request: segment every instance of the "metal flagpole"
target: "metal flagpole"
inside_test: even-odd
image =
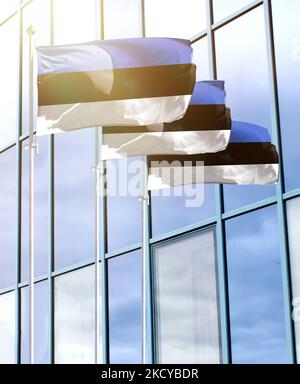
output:
[[[33,36],[35,32],[34,28],[31,26],[26,30],[29,38],[29,115],[29,143],[28,147],[29,151],[29,248],[28,246],[29,252],[29,363],[34,365],[34,174],[35,172],[34,161],[37,145],[33,134],[34,130],[34,122],[33,99],[33,73],[34,69],[33,60]]]

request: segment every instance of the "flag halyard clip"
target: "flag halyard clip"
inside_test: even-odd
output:
[[[32,140],[34,141],[30,144],[28,144],[23,148],[27,151],[33,149],[36,155],[40,154],[39,153],[39,145],[37,140]]]
[[[149,193],[145,193],[147,194],[138,198],[138,201],[144,203],[142,202],[147,202],[148,207],[150,204],[150,198]]]

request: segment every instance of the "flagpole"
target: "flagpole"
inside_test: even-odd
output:
[[[147,363],[147,274],[148,270],[147,266],[148,260],[148,208],[149,204],[148,181],[148,171],[147,156],[144,156],[143,167],[141,177],[141,190],[142,212],[142,272],[141,270],[142,278],[142,363],[145,364]]]
[[[34,246],[34,184],[35,166],[34,162],[37,145],[33,135],[34,131],[33,90],[33,38],[35,31],[33,27],[29,26],[27,32],[29,39],[29,143],[28,147],[29,151],[29,244],[28,248],[29,252],[29,364],[34,364],[34,298],[34,255],[35,251]]]

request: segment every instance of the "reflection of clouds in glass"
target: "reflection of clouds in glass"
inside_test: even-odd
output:
[[[184,2],[181,0],[145,0],[146,30],[147,36],[171,37],[184,38],[188,39],[199,33],[206,28],[206,0],[185,0]]]
[[[15,360],[15,323],[16,319],[15,312],[15,293],[11,291],[11,293],[0,295],[0,364],[13,364]]]
[[[300,362],[300,322],[298,318],[300,316],[295,315],[299,313],[300,284],[300,221],[300,198],[296,198],[287,202],[287,207],[289,230],[289,236],[290,256],[291,264],[292,284],[292,288],[293,296],[295,307],[294,306],[295,324],[294,322],[297,348],[298,362]]]
[[[91,169],[95,162],[95,142],[94,129],[86,129],[76,132],[56,135],[55,140],[55,268],[60,268],[89,259],[94,258],[95,230],[95,175]]]
[[[232,118],[235,120],[248,122],[260,125],[266,127],[271,131],[270,94],[267,57],[264,15],[263,6],[258,8],[216,31],[216,44],[218,69],[218,78],[225,80],[227,93],[227,104],[231,106]],[[256,202],[275,195],[275,186],[225,186],[225,204],[226,210],[233,210]],[[245,44],[245,36],[247,37]]]
[[[18,125],[19,106],[18,103],[19,96],[18,89],[18,83],[19,51],[18,38],[19,34],[18,29],[18,17],[15,16],[0,27],[0,44],[2,55],[1,54],[0,89],[0,97],[1,101],[0,106],[0,149],[14,141],[16,137],[16,129]]]
[[[94,362],[94,348],[95,320],[94,273],[94,266],[81,269],[56,278],[55,283],[55,361],[57,364],[66,363],[81,363],[85,364]]]
[[[231,328],[233,363],[286,363],[288,359],[285,330],[283,300],[281,270],[278,237],[279,239],[276,207],[271,207],[226,222],[229,284]]]
[[[218,305],[216,281],[216,270],[214,250],[214,235],[212,231],[192,235],[157,247],[154,252],[155,264],[155,288],[157,339],[157,358],[160,363],[218,363],[220,359],[220,349],[218,315]]]
[[[273,0],[272,3],[276,52],[276,58],[280,106],[281,128],[284,157],[284,171],[286,186],[289,191],[300,187],[299,165],[299,117],[300,83],[300,65],[299,60],[295,60],[296,56],[299,52],[300,34],[300,25],[299,21],[300,7],[300,2],[297,0],[290,0],[288,5],[280,0]]]
[[[35,341],[34,345],[35,359],[35,364],[45,364],[49,362],[49,301],[48,280],[35,285]],[[29,364],[29,306],[28,287],[21,289],[21,360],[22,364]]]
[[[141,259],[141,254],[139,250],[116,258],[110,259],[108,263],[109,279],[109,305],[110,327],[110,363],[141,363]]]
[[[14,147],[0,154],[0,176],[1,180],[0,187],[0,288],[4,288],[14,284],[16,252],[16,223],[17,207],[16,184],[16,149]]]
[[[108,250],[110,251],[122,248],[141,241],[141,203],[139,202],[137,197],[125,196],[107,196],[107,214],[108,236]],[[120,164],[119,160],[114,160],[107,163],[107,183],[108,191],[111,187],[111,185],[115,180],[119,180]],[[128,169],[133,162],[138,159],[133,157],[128,159]],[[128,176],[128,182],[135,176],[131,172]],[[115,176],[113,172],[112,165],[116,172]]]

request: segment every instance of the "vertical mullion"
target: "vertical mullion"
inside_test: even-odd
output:
[[[280,161],[280,180],[277,185],[276,193],[277,197],[277,209],[279,226],[281,263],[282,272],[283,290],[284,308],[285,324],[289,359],[291,363],[296,363],[296,355],[295,332],[292,317],[292,290],[290,264],[288,244],[287,221],[286,206],[283,198],[284,190],[284,175],[283,162]],[[282,153],[281,130],[278,86],[276,68],[276,64],[275,47],[273,25],[272,9],[271,0],[264,0],[264,9],[266,30],[268,66],[270,79],[271,101],[272,127],[273,141],[277,146],[280,160],[282,159]]]
[[[101,319],[102,341],[102,360],[103,364],[109,364],[109,313],[108,290],[108,280],[107,261],[105,257],[107,249],[107,201],[105,192],[106,174],[106,165],[105,161],[101,161],[99,154],[102,143],[102,128],[98,127],[96,130],[95,140],[96,160],[96,197],[97,201],[96,204],[98,208],[96,211],[97,218],[96,219],[97,224],[96,233],[97,238],[96,240],[98,252],[97,261],[100,262],[101,290]],[[96,0],[97,17],[98,23],[97,27],[98,33],[98,38],[104,39],[104,0]]]
[[[153,304],[153,281],[151,253],[150,245],[151,229],[150,221],[151,215],[151,209],[150,198],[148,188],[148,172],[147,155],[143,158],[145,162],[143,176],[142,185],[146,186],[146,190],[142,191],[143,194],[142,199],[143,231],[143,248],[142,252],[145,252],[144,259],[145,265],[141,267],[144,271],[143,276],[145,280],[145,287],[146,291],[145,304],[147,309],[145,322],[146,326],[146,334],[145,341],[146,345],[145,350],[145,362],[148,364],[154,364],[154,344],[153,337],[154,333]],[[145,0],[140,0],[140,24],[142,37],[146,37],[145,8]]]
[[[49,156],[49,209],[49,252],[48,275],[49,315],[49,330],[48,328],[49,336],[49,364],[54,364],[54,325],[55,327],[54,320],[54,279],[52,273],[54,270],[55,242],[55,218],[54,195],[54,135],[50,135],[48,140]],[[50,14],[51,26],[51,38],[50,44],[53,45],[54,43],[54,24],[54,0],[50,0],[50,8],[51,16]]]
[[[220,312],[221,343],[222,353],[222,361],[225,365],[231,363],[231,346],[229,308],[228,285],[225,234],[224,223],[222,219],[223,207],[223,185],[216,185],[215,191],[216,203],[216,215],[217,219],[216,232],[216,241],[218,279],[219,300]],[[213,21],[213,0],[207,0],[206,4],[207,6],[207,33],[209,52],[210,75],[212,79],[217,79],[216,52],[215,48],[214,33],[212,29]]]
[[[16,134],[16,162],[17,194],[17,208],[16,212],[17,218],[16,257],[16,265],[15,288],[16,316],[15,351],[15,363],[20,365],[21,359],[21,292],[18,286],[21,276],[21,190],[22,174],[21,170],[22,164],[22,151],[21,153],[22,143],[20,137],[22,133],[22,42],[23,30],[21,0],[19,0],[18,9],[19,35],[19,71],[18,76],[19,80],[18,82],[19,104],[19,117],[18,126]]]

